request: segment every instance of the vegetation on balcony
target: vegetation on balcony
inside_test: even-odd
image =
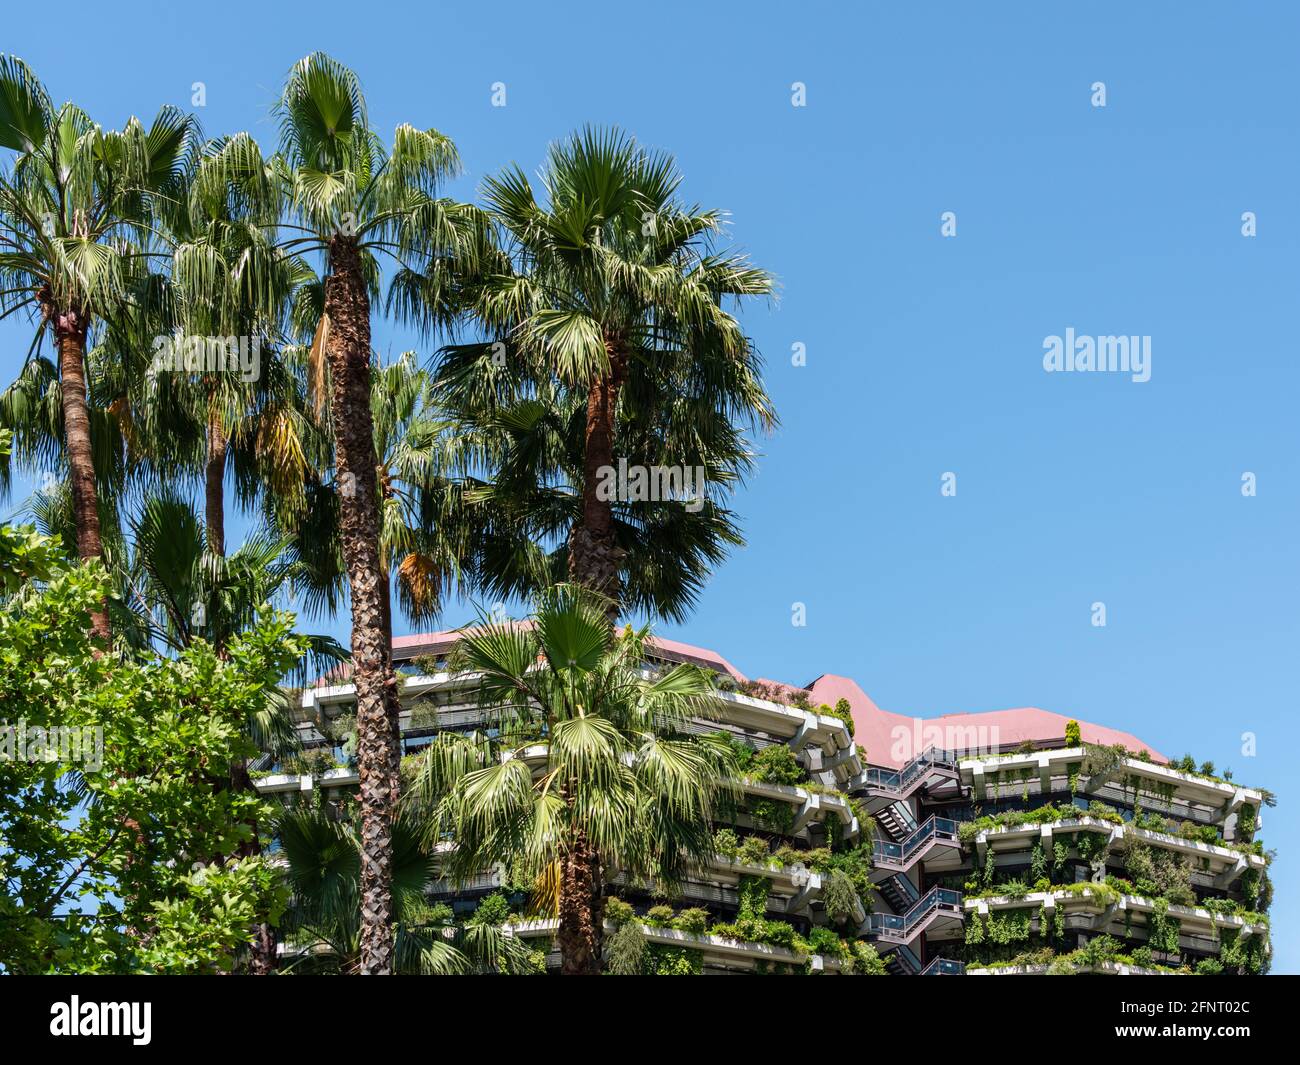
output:
[[[837,960],[841,974],[882,975],[887,970],[873,947],[863,940],[846,938],[829,926],[814,926],[804,935],[787,922],[765,916],[770,883],[763,877],[746,877],[741,880],[737,915],[733,921],[723,922],[713,920],[707,910],[695,907],[676,912],[668,905],[655,905],[639,916],[630,904],[612,897],[606,906],[606,920],[616,928],[605,939],[606,972],[619,975],[642,975],[662,973],[666,963],[676,973],[701,972],[703,953],[702,948],[668,946],[646,942],[644,928],[667,928],[697,937],[710,936],[745,944],[754,944],[783,949],[804,959],[797,965],[760,962],[768,972],[808,972],[806,961],[814,954]]]
[[[1094,936],[1084,947],[1065,953],[1060,953],[1051,947],[1021,952],[1009,958],[978,963],[979,967],[990,970],[1016,968],[1043,969],[1046,975],[1073,975],[1104,971],[1109,965],[1123,965],[1155,973],[1188,974],[1195,971],[1187,966],[1176,968],[1155,961],[1153,951],[1148,947],[1139,947],[1128,953],[1122,951],[1122,944],[1109,935]],[[1198,966],[1197,973],[1211,970]],[[1207,959],[1200,966],[1213,960]]]

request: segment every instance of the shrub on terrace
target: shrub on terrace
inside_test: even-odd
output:
[[[742,863],[752,865],[765,865],[770,859],[770,844],[765,838],[755,835],[750,835],[739,845],[735,859]]]
[[[844,723],[851,738],[855,734],[855,725],[852,715],[851,707],[847,699],[840,698],[833,707],[822,703],[817,712],[822,715],[836,718]]]
[[[672,927],[680,931],[695,935],[701,935],[706,933],[710,920],[710,915],[707,910],[697,907],[692,907],[681,911],[672,923]]]
[[[609,922],[617,926],[625,924],[633,920],[635,916],[635,912],[632,906],[625,901],[616,897],[610,897],[605,900],[604,918]]]
[[[757,752],[754,756],[747,773],[748,777],[757,782],[791,786],[803,784],[808,780],[806,771],[798,762],[794,751],[786,744],[774,744]]]
[[[740,846],[738,836],[732,828],[723,828],[715,831],[714,836],[714,846],[717,854],[733,861],[737,860]]]
[[[510,903],[502,892],[495,892],[482,899],[469,919],[468,924],[477,926],[481,925],[498,926],[504,924],[511,915]]]
[[[888,971],[885,963],[871,944],[862,940],[857,940],[851,945],[852,955],[851,959],[852,965],[851,972],[855,975],[887,975]]]
[[[661,904],[650,907],[645,914],[645,923],[653,927],[667,927],[671,925],[675,915],[671,906]]]

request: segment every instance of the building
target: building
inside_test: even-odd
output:
[[[882,710],[849,678],[825,674],[803,688],[745,676],[716,652],[668,640],[653,640],[649,668],[690,661],[717,675],[716,719],[700,723],[701,730],[726,731],[746,760],[741,800],[729,824],[717,826],[718,854],[667,901],[649,886],[616,878],[611,891],[632,909],[660,955],[704,973],[861,971],[875,960],[852,943],[868,941],[892,973],[930,975],[1096,972],[1101,973],[1264,972],[1268,965],[1268,859],[1257,836],[1268,794],[1215,776],[1211,766],[1176,765],[1131,734],[1034,708],[916,719]],[[404,752],[415,753],[440,730],[471,730],[484,723],[474,700],[474,680],[446,672],[454,632],[396,638],[393,659],[402,678]],[[335,672],[301,694],[303,755],[282,766],[263,765],[256,775],[259,790],[290,800],[315,791],[332,802],[358,782],[333,723],[347,718],[355,693],[344,672]],[[509,888],[507,871],[486,869],[470,883],[436,885],[433,893],[468,913],[486,896]],[[555,922],[518,919],[509,928],[545,948]]]

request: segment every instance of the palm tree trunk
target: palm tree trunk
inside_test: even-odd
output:
[[[84,561],[102,559],[103,553],[88,411],[85,366],[86,321],[77,311],[52,314],[58,349],[64,428],[72,491],[78,555]],[[101,609],[91,613],[91,635],[107,642],[111,634],[105,605],[101,603]]]
[[[394,949],[392,888],[393,816],[398,784],[394,771],[397,761],[396,684],[391,662],[391,647],[385,638],[384,599],[389,591],[382,577],[378,545],[379,519],[376,490],[376,468],[370,400],[370,327],[368,294],[355,237],[335,236],[330,245],[331,274],[326,279],[325,312],[331,323],[326,353],[331,371],[331,410],[336,443],[336,462],[340,496],[341,543],[349,580],[352,614],[352,663],[357,702],[358,761],[362,823],[361,838],[361,887],[360,971],[364,974],[392,974]]]
[[[220,420],[220,415],[213,402],[209,409],[207,432],[207,450],[205,468],[205,516],[207,548],[215,555],[224,556],[224,479],[228,445],[227,437]]]
[[[622,584],[620,574],[623,551],[618,547],[615,536],[612,501],[599,498],[597,493],[602,467],[614,467],[615,422],[618,400],[626,369],[626,352],[621,343],[607,338],[606,344],[610,361],[610,372],[592,383],[588,391],[585,432],[584,473],[582,489],[582,511],[580,521],[569,531],[569,577],[610,599],[609,617],[612,625],[617,619]]]
[[[581,519],[571,528],[569,539],[569,578],[607,597],[609,624],[616,623],[621,604],[621,565],[624,552],[616,543],[612,501],[597,497],[602,467],[612,468],[615,463],[614,448],[617,405],[626,370],[626,349],[617,339],[606,338],[611,372],[593,382],[588,391],[584,445],[584,469]],[[584,833],[580,832],[563,863],[560,896],[560,923],[557,940],[561,951],[561,974],[593,974],[601,972],[601,943],[603,931],[604,887],[598,855],[591,849]]]
[[[595,975],[601,972],[601,944],[603,929],[603,891],[597,873],[599,864],[589,845],[585,832],[579,830],[562,862],[559,904],[559,926],[556,940],[561,952],[561,975]]]

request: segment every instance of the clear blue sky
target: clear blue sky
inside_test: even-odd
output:
[[[751,542],[715,576],[692,623],[664,633],[721,650],[744,671],[804,684],[823,671],[853,675],[882,707],[917,715],[1035,705],[1130,730],[1172,756],[1188,750],[1280,795],[1279,808],[1265,812],[1264,839],[1276,848],[1275,971],[1298,972],[1296,666],[1300,485],[1296,303],[1300,241],[1300,70],[1293,60],[1300,18],[1289,4],[890,5],[768,4],[542,5],[499,2],[488,5],[278,5],[234,2],[200,13],[183,5],[63,4],[54,34],[46,11],[29,5],[7,11],[3,47],[29,60],[58,99],[74,98],[107,125],[169,102],[188,107],[193,81],[208,87],[200,118],[210,135],[246,128],[271,142],[270,105],[289,65],[319,47],[360,71],[377,126],[434,125],[456,139],[470,172],[454,191],[469,198],[481,176],[515,160],[532,171],[549,141],[586,122],[617,123],[679,157],[689,199],[732,211],[734,238],[781,278],[780,304],[748,315],[784,425],[766,442],[759,473],[736,501]],[[1043,372],[1043,339],[1071,327],[1081,334],[1151,336],[1152,379]],[[26,348],[20,328],[0,329],[0,376],[10,380]],[[394,355],[406,339],[380,324],[376,345]],[[940,237],[941,212],[957,213],[958,236]],[[1241,236],[1241,212],[1257,213],[1258,237]],[[790,106],[793,81],[807,83],[807,107]],[[940,497],[943,472],[957,473],[957,497]],[[1089,106],[1093,82],[1106,83],[1107,107]],[[491,84],[507,84],[507,107],[491,107]],[[807,627],[790,626],[793,602],[807,604]],[[1258,475],[1258,496],[1242,498],[1244,471]],[[1107,604],[1106,628],[1089,623],[1093,602]],[[1241,756],[1242,732],[1257,734],[1257,756]],[[807,345],[807,366],[790,366],[792,343]]]

